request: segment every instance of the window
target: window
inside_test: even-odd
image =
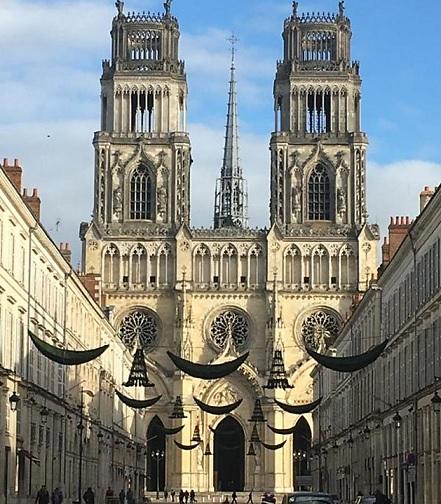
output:
[[[151,220],[152,216],[152,181],[147,169],[145,166],[139,166],[132,174],[130,186],[131,193],[130,198],[130,218],[134,220]]]
[[[329,177],[326,168],[322,165],[318,164],[311,173],[309,179],[308,188],[309,220],[331,220],[331,209],[330,184]]]

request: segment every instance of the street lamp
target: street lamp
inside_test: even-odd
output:
[[[159,474],[159,469],[160,461],[164,458],[165,454],[163,450],[153,450],[151,454],[152,458],[156,460],[156,499],[159,500],[159,485],[160,481]]]
[[[49,410],[45,407],[47,406],[43,406],[43,407],[40,412],[41,420],[42,424],[45,425],[47,424],[49,414]]]
[[[431,399],[432,407],[433,411],[438,414],[441,412],[441,398],[438,393],[438,391],[435,391],[433,398]]]
[[[394,416],[392,420],[393,420],[396,429],[400,429],[401,428],[402,418],[399,412],[397,412]]]
[[[18,403],[19,403],[21,399],[20,398],[16,393],[15,390],[9,398],[10,406],[11,411],[14,412],[17,410]]]

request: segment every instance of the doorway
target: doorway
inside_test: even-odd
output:
[[[165,476],[166,472],[166,445],[164,429],[164,425],[157,415],[150,422],[147,432],[147,486],[147,491],[163,491],[166,485],[166,480]]]
[[[245,437],[244,432],[239,422],[232,417],[230,415],[220,422],[215,431],[214,438],[214,486],[217,491],[244,491],[245,462]]]
[[[309,460],[310,462],[311,436],[311,430],[308,423],[304,417],[302,416],[298,421],[295,428],[293,439],[293,458],[294,462],[293,467],[293,481],[295,482],[294,487],[295,490],[310,490],[312,483],[310,467]]]

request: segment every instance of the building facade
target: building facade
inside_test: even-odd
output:
[[[89,484],[95,489],[97,498],[102,499],[108,485],[118,488],[130,483],[138,494],[144,489],[146,475],[145,456],[145,418],[119,403],[114,392],[129,371],[131,363],[130,356],[101,309],[84,286],[90,279],[80,279],[68,262],[70,251],[64,244],[59,251],[39,223],[40,200],[36,191],[30,196],[21,186],[22,170],[17,161],[11,165],[5,160],[0,170],[0,472],[0,500],[1,504],[34,502],[37,491],[44,483],[50,491],[59,486],[69,502],[78,499],[80,466],[83,492]],[[80,366],[65,368],[45,358],[33,345],[28,335],[28,329],[41,338],[60,347],[74,350],[89,349],[109,344],[109,348],[98,361]],[[80,436],[83,432],[82,459],[80,463]],[[12,399],[18,397],[18,404]]]
[[[300,476],[307,475],[304,460],[310,441],[313,419],[290,416],[275,406],[274,398],[303,405],[312,400],[312,364],[304,349],[306,343],[322,349],[332,344],[356,293],[366,289],[376,270],[377,227],[367,224],[366,195],[366,135],[361,132],[359,63],[351,61],[351,26],[341,1],[338,14],[299,14],[297,1],[283,27],[283,59],[278,63],[274,87],[275,129],[271,136],[271,230],[248,229],[246,219],[246,188],[235,158],[238,148],[235,78],[232,70],[224,164],[217,191],[215,228],[197,229],[190,226],[190,171],[192,162],[190,140],[186,131],[187,85],[184,63],[179,58],[179,26],[167,0],[163,15],[126,13],[120,0],[112,26],[112,57],[102,65],[102,129],[95,134],[95,197],[93,221],[81,226],[83,245],[83,274],[95,277],[100,284],[102,305],[109,311],[113,327],[132,354],[139,347],[147,354],[148,373],[162,399],[147,414],[147,440],[152,434],[166,457],[158,467],[160,485],[203,491],[258,488],[285,492],[300,484]],[[245,457],[253,425],[250,421],[256,398],[260,398],[269,425],[288,428],[298,422],[299,433],[290,438],[281,451],[273,452],[256,445],[256,456]],[[218,363],[249,350],[249,361],[230,377],[214,382],[202,382],[176,371],[165,350],[199,363]],[[197,425],[204,443],[196,451],[179,451],[171,439],[159,436],[158,425],[176,426],[169,417],[176,396],[182,397],[187,418],[176,440],[188,445]],[[275,351],[280,349],[292,389],[265,390]],[[244,402],[229,418],[211,417],[197,408],[193,396],[211,404],[225,404],[240,396]],[[261,425],[259,435],[266,443],[279,443],[284,439]],[[156,470],[153,466],[148,489],[155,490]],[[204,455],[208,444],[214,456]]]
[[[379,279],[364,296],[333,346],[338,356],[359,354],[386,339],[390,342],[383,356],[374,364],[362,371],[349,375],[318,368],[314,374],[314,393],[324,398],[314,417],[315,432],[314,473],[316,484],[340,494],[349,502],[360,491],[367,494],[379,489],[392,498],[393,502],[433,504],[441,500],[441,473],[440,446],[441,426],[437,392],[440,388],[441,366],[440,336],[441,256],[441,194],[438,189],[434,194],[427,188],[421,195],[421,214],[413,224],[408,218],[393,218],[389,228],[390,239],[383,247],[384,262]]]

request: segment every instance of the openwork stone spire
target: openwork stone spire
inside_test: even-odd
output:
[[[235,73],[235,46],[238,40],[233,34],[229,40],[232,46],[232,57],[228,107],[223,164],[221,172],[221,177],[217,180],[215,202],[214,228],[229,227],[248,227],[248,197],[246,180],[242,177],[242,170],[240,166],[239,153],[239,143],[236,80]]]

